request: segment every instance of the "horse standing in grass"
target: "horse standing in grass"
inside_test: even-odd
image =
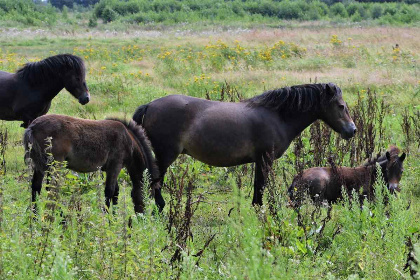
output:
[[[76,56],[68,54],[61,54],[36,62],[28,63],[14,74],[6,72],[0,71],[0,120],[19,120],[24,122],[21,126],[27,128],[31,122],[39,116],[46,114],[50,108],[52,99],[64,88],[77,98],[80,104],[84,105],[88,103],[90,99],[89,91],[85,81],[85,67],[82,59]]]
[[[142,124],[153,146],[162,179],[167,169],[181,153],[187,154],[209,165],[225,167],[255,162],[255,172],[253,204],[262,205],[263,189],[266,183],[268,171],[272,164],[273,160],[279,158],[286,150],[293,139],[312,123],[319,119],[324,121],[344,138],[349,139],[355,134],[356,128],[350,116],[340,88],[333,83],[302,85],[267,91],[260,95],[238,103],[219,102],[179,95],[172,95],[155,100],[138,108],[133,117],[136,122]],[[155,191],[155,198],[159,208],[163,209],[165,203],[159,191]]]
[[[159,173],[154,161],[150,144],[142,128],[133,121],[127,122],[115,119],[102,120],[98,121],[81,119],[60,115],[46,115],[38,118],[26,129],[24,136],[24,144],[26,152],[25,158],[31,158],[34,168],[34,172],[32,180],[32,202],[36,202],[36,197],[41,191],[43,178],[48,168],[47,163],[47,151],[48,145],[46,139],[51,137],[51,147],[50,152],[56,161],[66,161],[69,169],[84,173],[97,171],[99,167],[106,172],[105,194],[106,206],[110,208],[110,203],[117,204],[119,189],[117,178],[122,168],[126,167],[133,184],[133,188],[131,193],[135,212],[143,213],[144,209],[143,192],[143,172],[147,168],[156,185],[159,178]]]
[[[379,157],[380,161],[373,161],[354,168],[346,167],[317,167],[306,169],[299,175],[295,177],[288,191],[290,199],[295,206],[299,207],[305,193],[308,193],[313,200],[321,201],[325,199],[330,203],[342,198],[342,186],[350,197],[353,190],[359,192],[362,187],[362,193],[361,200],[365,197],[371,200],[374,196],[374,184],[379,177],[382,176],[388,188],[391,192],[400,191],[399,184],[403,171],[403,163],[407,154],[398,155],[398,148],[386,152],[384,157]],[[379,164],[382,174],[378,174],[376,163]]]

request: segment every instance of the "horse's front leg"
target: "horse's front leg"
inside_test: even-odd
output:
[[[268,175],[272,166],[272,161],[269,157],[264,157],[263,159],[256,162],[255,165],[254,191],[254,192],[252,204],[255,205],[260,205],[260,207],[263,203],[262,198],[263,200],[263,194],[265,186],[267,183]]]
[[[264,189],[265,181],[265,177],[263,173],[263,167],[262,162],[256,162],[255,164],[255,168],[254,187],[254,192],[252,204],[255,205],[262,205],[262,198]]]

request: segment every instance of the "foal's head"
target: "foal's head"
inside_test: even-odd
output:
[[[403,171],[403,162],[405,159],[406,155],[404,152],[400,157],[398,154],[394,155],[392,155],[388,152],[386,152],[387,163],[386,166],[386,171],[384,175],[386,181],[388,185],[388,188],[391,192],[400,191],[399,187],[399,183],[401,179]]]
[[[330,126],[336,132],[340,133],[341,137],[347,140],[354,136],[356,132],[356,127],[349,113],[347,105],[344,101],[342,97],[342,93],[339,87],[332,83],[327,83],[329,84],[325,84],[324,93],[324,98],[323,98],[321,114],[320,118]]]

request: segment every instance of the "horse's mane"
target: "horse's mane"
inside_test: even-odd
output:
[[[153,181],[160,178],[160,173],[153,155],[152,152],[152,146],[143,128],[139,125],[133,120],[128,121],[116,118],[107,118],[107,120],[117,121],[123,124],[134,136],[137,142],[146,161],[147,168]]]
[[[82,74],[85,70],[84,61],[79,57],[74,55],[68,54],[61,54],[52,56],[40,61],[27,63],[15,73],[22,79],[27,80],[30,84],[34,85],[50,80],[55,79],[61,73],[68,70],[73,69],[75,70],[77,74]]]
[[[380,162],[388,159],[386,157],[386,152],[381,152],[383,153],[379,153],[374,157],[370,159],[369,158],[364,161],[363,166],[367,166],[377,164],[375,163]],[[387,151],[388,152],[390,153],[391,159],[395,158],[396,156],[397,158],[400,153],[400,149],[396,146],[394,145],[390,145]]]
[[[328,84],[306,84],[276,89],[267,91],[262,94],[246,100],[244,102],[248,103],[247,105],[251,107],[263,107],[284,113],[305,112],[312,110],[319,110],[325,107],[328,103],[336,98],[340,98],[342,94],[340,89],[333,82]],[[327,93],[327,86],[333,90],[333,95]]]

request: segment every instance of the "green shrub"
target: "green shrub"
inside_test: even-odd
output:
[[[282,19],[302,19],[302,11],[300,7],[299,6],[299,2],[293,2],[286,0],[279,3],[279,10],[277,16]]]
[[[376,3],[372,5],[371,10],[371,15],[373,19],[376,19],[381,17],[383,13],[383,9],[382,5],[381,5],[377,3]]]
[[[359,3],[355,2],[351,2],[353,3],[348,4],[346,7],[347,12],[349,16],[353,16],[358,10]]]
[[[362,21],[363,18],[362,17],[359,13],[359,11],[357,11],[351,16],[351,20],[354,22],[358,22]]]
[[[337,17],[346,18],[348,17],[348,15],[347,11],[345,7],[342,3],[335,3],[335,4],[331,6],[330,11],[333,17]]]
[[[92,14],[90,18],[89,17],[89,21],[88,26],[92,28],[97,26],[97,18],[95,14]]]
[[[113,21],[117,18],[118,14],[112,8],[106,7],[105,7],[103,11],[101,16],[102,18],[105,22],[109,22]]]

